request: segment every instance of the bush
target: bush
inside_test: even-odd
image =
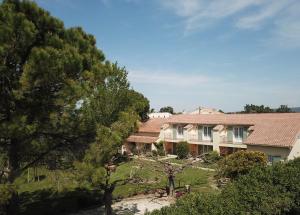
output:
[[[38,215],[42,214],[45,215],[49,215],[56,214],[57,215],[69,213],[88,208],[92,206],[100,205],[102,204],[103,194],[102,192],[95,190],[79,189],[79,188],[71,191],[57,192],[50,189],[49,190],[45,189],[30,193],[26,192],[20,194],[21,210],[21,215]]]
[[[162,141],[158,142],[160,143],[155,143],[155,147],[157,148],[157,154],[160,156],[164,156],[165,155],[164,146],[164,142]]]
[[[176,150],[178,158],[181,159],[187,158],[187,157],[189,153],[189,146],[187,142],[180,142],[176,144]]]
[[[11,205],[14,203],[13,199],[15,198],[16,194],[15,187],[12,185],[5,184],[1,184],[0,187],[0,215],[5,215],[10,213],[9,211],[13,210],[17,210],[14,205]]]
[[[252,168],[260,166],[266,166],[267,164],[267,155],[261,152],[251,151],[239,151],[227,156],[219,162],[218,167],[218,176],[220,177],[224,177],[235,178],[241,175],[247,174]]]
[[[210,152],[204,155],[204,162],[210,164],[211,164],[215,163],[221,159],[220,155],[217,153],[219,152],[213,151]]]
[[[300,214],[300,158],[297,159],[286,164],[279,163],[273,166],[265,167],[254,167],[249,173],[238,178],[219,193],[214,194],[210,193],[205,194],[199,193],[188,195],[179,200],[173,205],[170,207],[165,207],[160,210],[153,211],[152,215],[170,215],[193,214],[216,215],[247,214],[288,214],[292,215]]]
[[[158,154],[157,150],[152,150],[152,156],[157,157],[158,155]]]

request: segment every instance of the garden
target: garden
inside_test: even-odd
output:
[[[15,182],[15,186],[18,191],[21,204],[21,214],[61,214],[67,212],[75,212],[82,209],[101,206],[103,192],[94,189],[88,185],[78,183],[74,171],[70,170],[50,170],[44,167],[40,167],[36,169],[31,168],[20,176]],[[120,180],[125,182],[118,185],[113,192],[114,203],[130,197],[142,195],[157,196],[157,192],[165,189],[168,184],[168,178],[164,170],[165,162],[173,164],[177,169],[191,161],[187,159],[182,160],[171,158],[161,162],[154,159],[142,158],[133,159],[120,163],[116,170],[111,176],[110,181]],[[215,187],[214,171],[203,170],[196,167],[199,165],[195,163],[193,166],[189,165],[175,175],[175,189],[176,193],[185,192],[185,185],[190,185],[192,194],[194,192],[216,192]],[[176,197],[175,195],[173,199],[167,200],[173,202]]]

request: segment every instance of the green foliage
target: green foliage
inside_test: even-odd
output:
[[[265,166],[267,165],[267,158],[265,154],[261,152],[253,151],[246,151],[242,150],[229,155],[224,158],[219,162],[218,173],[219,177],[224,177],[235,178],[241,175],[247,174],[250,170],[254,168],[254,167]]]
[[[183,159],[187,157],[189,153],[189,145],[188,143],[184,141],[185,142],[180,142],[176,144],[176,152],[179,159]]]
[[[157,157],[158,155],[158,154],[157,150],[153,150],[151,151],[152,155],[152,156]]]
[[[220,154],[219,156],[218,152],[215,151],[211,151],[204,155],[204,162],[208,164],[212,164],[215,163],[221,159]]]
[[[271,108],[267,106],[261,105],[246,104],[244,107],[244,111],[241,113],[271,113],[275,112],[280,113],[287,113],[294,112],[286,105],[281,105],[276,109],[271,109]]]
[[[279,113],[289,113],[293,111],[287,106],[289,105],[280,105],[280,107],[276,109],[276,112]]]
[[[174,112],[174,111],[173,107],[169,106],[164,107],[160,108],[160,111],[158,112],[167,112],[173,114]]]
[[[165,155],[164,146],[164,141],[161,141],[157,143],[154,143],[156,148],[157,148],[157,154],[160,156],[164,156]]]
[[[0,215],[5,215],[8,210],[8,209],[10,206],[10,204],[14,196],[16,191],[15,192],[15,187],[12,185],[0,185]]]
[[[267,106],[261,105],[246,104],[244,107],[244,109],[243,113],[270,113],[274,112],[272,108],[271,110],[271,108]]]
[[[82,159],[85,151],[91,145],[102,141],[109,145],[105,149],[92,148],[105,153],[104,161],[116,151],[115,147],[135,129],[136,119],[146,120],[149,109],[149,101],[141,94],[131,89],[127,79],[127,71],[116,64],[105,60],[104,54],[97,48],[95,38],[91,35],[86,33],[79,27],[66,29],[61,21],[51,16],[50,13],[40,8],[33,1],[15,1],[7,0],[1,2],[0,9],[0,97],[0,151],[3,150],[8,155],[10,175],[9,179],[10,183],[27,167],[42,161],[47,156],[47,160],[61,160],[65,157],[72,158],[71,163],[76,159]]]
[[[202,214],[213,215],[249,214],[300,214],[300,202],[299,198],[300,192],[300,183],[299,179],[300,175],[300,158],[286,164],[279,163],[270,167],[258,167],[253,169],[246,175],[240,177],[219,193],[210,193],[206,194],[200,193],[191,194],[177,201],[173,206],[154,211],[150,214],[157,215]]]
[[[53,190],[43,189],[45,190],[38,190],[34,192],[30,193],[23,193],[19,196],[21,203],[21,213],[19,214],[26,215],[39,215],[43,214],[44,215],[63,214],[75,212],[92,207],[99,206],[102,202],[103,193],[96,190],[79,189],[71,190],[66,190],[62,192],[53,192]]]

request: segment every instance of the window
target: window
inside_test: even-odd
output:
[[[276,156],[268,155],[268,161],[273,164],[274,163],[280,162],[282,160],[281,156]]]
[[[198,145],[198,155],[203,155],[201,154],[207,153],[213,151],[213,146],[207,145]]]
[[[212,138],[212,127],[204,126],[203,129],[203,140],[211,140]]]
[[[233,137],[234,142],[242,142],[243,138],[243,137],[244,128],[242,127],[234,127],[233,132],[234,136],[233,134],[234,139]]]
[[[183,126],[179,126],[181,125],[177,126],[177,136],[179,137],[183,137]]]

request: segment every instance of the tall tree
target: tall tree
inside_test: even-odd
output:
[[[287,106],[289,105],[280,105],[280,107],[276,109],[276,112],[281,113],[289,113],[293,111]]]
[[[271,108],[267,106],[261,105],[246,104],[244,107],[244,111],[241,113],[270,113],[274,112],[272,108],[271,110]]]
[[[169,106],[164,107],[160,108],[160,111],[158,112],[167,112],[173,114],[174,112],[174,111],[173,107]]]
[[[8,179],[11,184],[23,170],[41,160],[55,150],[61,150],[68,149],[82,155],[89,145],[94,142],[101,126],[110,127],[119,119],[120,113],[130,111],[139,114],[143,119],[149,108],[149,101],[140,94],[131,89],[127,80],[127,73],[125,69],[106,61],[104,55],[101,50],[97,49],[95,38],[91,35],[87,34],[80,28],[74,28],[66,29],[61,21],[53,17],[46,11],[40,8],[34,3],[30,1],[4,0],[0,7],[0,96],[0,147],[7,158],[5,172],[9,175]]]
[[[105,213],[108,215],[112,215],[112,194],[117,184],[121,182],[123,183],[127,180],[118,180],[112,181],[111,176],[116,169],[119,161],[118,158],[118,150],[122,144],[125,137],[129,136],[129,133],[135,130],[137,123],[138,115],[130,110],[120,113],[118,120],[109,127],[99,126],[97,129],[97,136],[95,141],[90,147],[87,151],[85,156],[83,160],[79,162],[75,162],[75,166],[77,171],[77,178],[80,184],[87,184],[94,187],[95,189],[104,190],[103,200],[105,207]]]

